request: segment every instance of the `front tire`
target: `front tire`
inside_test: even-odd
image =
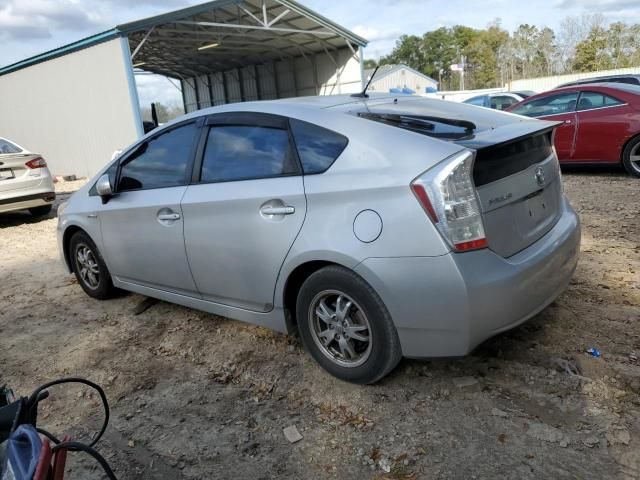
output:
[[[640,177],[640,136],[638,136],[631,140],[624,149],[622,158],[623,160],[623,164],[625,168],[629,174],[636,177]]]
[[[110,273],[98,249],[95,244],[85,232],[79,231],[72,236],[69,246],[69,253],[73,270],[78,282],[88,296],[102,300],[111,298],[116,294],[117,290],[113,285]]]
[[[51,212],[52,208],[52,205],[46,205],[42,206],[29,208],[29,211],[32,216],[37,217],[42,217],[47,215]]]
[[[302,341],[306,349],[323,368],[336,377],[349,382],[360,384],[371,384],[381,379],[395,367],[402,357],[399,339],[390,315],[377,293],[360,277],[352,271],[339,266],[331,266],[320,269],[309,276],[303,284],[298,295],[296,307],[298,326]]]

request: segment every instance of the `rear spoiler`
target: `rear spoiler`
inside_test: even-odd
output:
[[[550,132],[563,123],[561,122],[535,120],[525,120],[527,121],[516,122],[494,128],[481,131],[470,137],[462,139],[456,140],[455,143],[466,148],[476,150],[480,150],[499,145],[504,146],[509,144],[518,142],[527,137]]]

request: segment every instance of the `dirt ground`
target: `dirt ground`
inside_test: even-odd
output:
[[[134,310],[144,298],[133,293],[104,303],[90,299],[63,269],[57,255],[54,215],[38,221],[23,213],[0,216],[0,380],[25,395],[39,384],[61,376],[80,375],[103,384],[111,404],[111,423],[99,447],[121,479],[290,478],[462,479],[640,478],[640,181],[617,171],[565,171],[565,190],[583,220],[582,257],[570,288],[552,305],[523,326],[486,342],[465,359],[404,362],[378,385],[362,387],[343,383],[326,374],[305,354],[297,340],[264,329],[162,302],[135,316]],[[40,425],[60,435],[66,432],[85,439],[98,427],[101,417],[97,397],[79,389],[57,389],[40,412]],[[91,461],[74,454],[69,478],[104,478]],[[293,445],[284,438],[283,429],[294,424],[304,438]],[[78,183],[58,184],[61,200],[78,187]],[[594,346],[603,356],[597,359],[584,352]]]

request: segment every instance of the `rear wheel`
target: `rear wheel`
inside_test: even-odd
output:
[[[29,209],[30,214],[35,217],[40,217],[48,215],[51,211],[52,209],[52,205],[43,205],[45,206],[34,207]]]
[[[107,299],[113,297],[118,290],[113,286],[111,277],[107,267],[95,244],[86,233],[79,231],[72,236],[70,243],[69,252],[74,273],[79,283],[85,292],[90,296],[97,299]]]
[[[321,269],[311,275],[303,284],[298,295],[296,311],[301,338],[306,349],[319,364],[331,374],[345,381],[362,384],[374,383],[390,372],[398,363],[402,356],[397,331],[385,306],[379,296],[365,281],[352,271],[338,266],[329,266]]]
[[[623,152],[623,164],[628,173],[636,177],[640,177],[640,136],[637,136],[628,143]]]

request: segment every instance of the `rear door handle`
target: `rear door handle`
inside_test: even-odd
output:
[[[179,213],[169,213],[165,214],[159,214],[157,218],[162,221],[172,221],[179,220],[181,217]]]
[[[270,207],[261,207],[261,213],[265,215],[290,215],[295,213],[295,207],[291,206]]]

